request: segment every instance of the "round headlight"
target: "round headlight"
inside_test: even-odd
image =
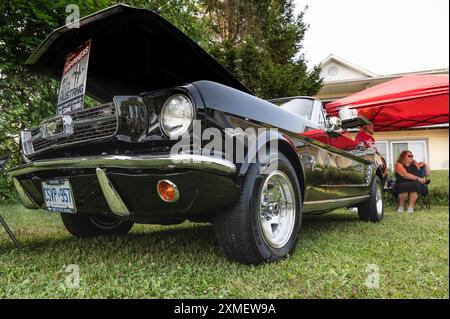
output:
[[[160,121],[162,130],[168,137],[172,138],[176,138],[180,136],[185,134],[189,129],[193,120],[194,113],[194,109],[191,100],[186,96],[182,94],[174,94],[167,99],[163,106],[161,113],[161,117]]]

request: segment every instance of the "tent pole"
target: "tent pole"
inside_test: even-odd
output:
[[[6,232],[13,242],[15,244],[16,248],[19,248],[20,247],[18,242],[16,238],[4,219],[0,214],[0,222],[4,228]],[[1,178],[3,174],[3,170],[5,169],[7,163],[10,158],[10,154],[6,156],[0,157],[0,176]]]
[[[6,232],[9,236],[13,242],[15,244],[16,248],[20,248],[20,246],[16,238],[13,233],[9,227],[6,222],[0,214],[0,222],[3,226]]]

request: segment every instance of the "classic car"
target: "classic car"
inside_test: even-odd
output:
[[[341,134],[343,123],[337,118],[327,118],[320,100],[307,97],[296,97],[267,101],[257,97],[213,58],[182,32],[154,12],[122,5],[116,5],[80,19],[78,26],[66,25],[54,31],[44,40],[27,61],[30,71],[57,78],[64,74],[59,98],[63,103],[54,117],[44,120],[39,127],[23,130],[20,135],[21,164],[8,171],[24,207],[59,212],[67,231],[77,237],[127,234],[135,223],[172,225],[187,221],[214,223],[218,241],[227,257],[238,262],[252,264],[278,260],[292,252],[297,242],[303,214],[319,214],[343,207],[357,207],[360,219],[377,223],[382,220],[384,212],[382,193],[383,168],[381,158],[374,152],[356,151],[351,139]],[[212,129],[219,134],[219,146],[210,149],[203,133]],[[85,108],[79,103],[82,90],[99,104]],[[228,153],[226,148],[230,140],[243,150],[243,155]],[[252,138],[240,138],[244,131],[254,132]],[[74,87],[74,83],[82,83],[82,76],[87,77],[86,85]]]

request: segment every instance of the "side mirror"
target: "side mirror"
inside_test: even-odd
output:
[[[335,133],[340,133],[342,130],[342,122],[340,118],[338,117],[330,117],[328,120],[329,127],[328,125],[328,127],[330,132]]]

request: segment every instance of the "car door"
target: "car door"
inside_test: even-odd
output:
[[[304,133],[304,135],[316,141],[321,142],[316,145],[309,145],[309,154],[315,159],[316,164],[312,169],[312,179],[311,186],[314,190],[312,194],[317,193],[317,198],[320,192],[322,198],[329,200],[333,200],[364,195],[367,191],[366,177],[368,166],[366,161],[350,154],[357,144],[349,137],[336,132],[330,131],[326,125],[325,118],[322,107],[314,107],[313,120],[319,124],[319,128]]]

